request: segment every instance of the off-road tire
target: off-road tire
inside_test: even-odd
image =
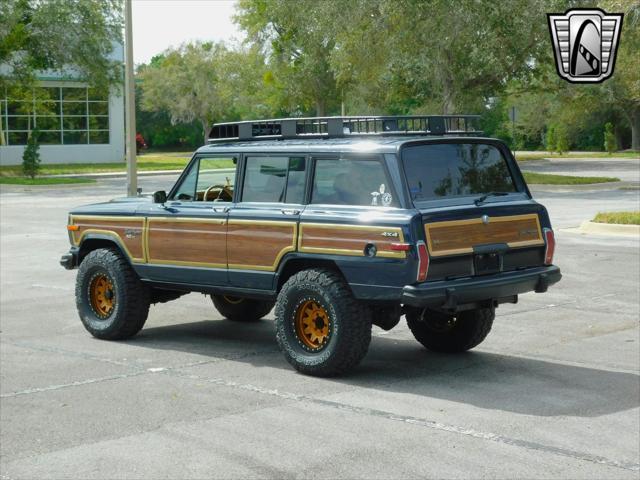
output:
[[[103,248],[91,251],[83,260],[78,271],[75,291],[77,311],[84,326],[93,336],[101,339],[112,340],[126,339],[138,333],[144,325],[148,316],[150,301],[150,289],[142,283],[125,257],[116,249]],[[105,318],[101,318],[92,305],[90,287],[94,278],[99,275],[104,275],[109,278],[113,285],[113,294],[114,301],[113,308],[109,316]]]
[[[324,377],[342,374],[357,366],[366,354],[371,340],[371,312],[366,306],[354,299],[348,286],[339,274],[330,270],[322,269],[309,269],[297,273],[287,280],[278,296],[275,310],[277,341],[287,361],[299,371],[305,374]],[[325,310],[330,322],[328,339],[320,351],[311,351],[303,343],[296,332],[296,315],[302,304],[310,301],[315,302]]]
[[[275,302],[267,301],[255,300],[237,297],[232,297],[220,295],[211,295],[213,303],[218,312],[224,317],[230,320],[240,322],[254,322],[260,320],[270,312],[273,308]]]
[[[416,339],[428,349],[435,352],[452,353],[464,352],[473,348],[480,344],[490,332],[495,316],[495,308],[480,308],[461,312],[454,317],[440,312],[428,310],[424,312],[424,319],[420,319],[423,312],[419,309],[413,309],[405,314],[409,328]],[[438,321],[441,325],[447,321],[452,321],[452,326],[445,328],[434,328]]]

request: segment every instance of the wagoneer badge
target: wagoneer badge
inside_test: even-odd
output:
[[[485,214],[483,215],[482,215],[481,219],[483,223],[484,224],[488,224],[490,220],[489,216]]]
[[[136,229],[125,229],[124,233],[125,233],[126,238],[132,239],[140,235],[140,231]]]

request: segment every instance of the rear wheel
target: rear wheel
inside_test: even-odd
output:
[[[472,310],[465,311],[452,315],[430,310],[413,309],[406,314],[407,323],[415,338],[428,349],[436,352],[455,353],[469,350],[480,344],[486,337],[491,330],[495,314],[494,308],[479,308]]]
[[[255,300],[239,297],[224,295],[211,295],[212,300],[215,307],[222,316],[232,321],[245,322],[251,322],[258,321],[269,313],[273,308],[275,302],[267,301]]]
[[[82,323],[89,332],[97,338],[113,340],[129,338],[140,331],[147,319],[150,303],[150,290],[140,280],[125,257],[117,249],[98,249],[89,253],[83,260],[79,268],[76,283],[76,304]]]
[[[353,298],[348,287],[339,275],[329,270],[319,269],[310,269],[295,274],[285,283],[279,294],[276,304],[276,327],[278,344],[289,363],[302,373],[317,376],[330,376],[343,373],[355,367],[366,354],[371,338],[371,317],[369,309]]]

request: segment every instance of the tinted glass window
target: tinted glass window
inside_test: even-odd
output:
[[[289,165],[285,198],[285,203],[294,203],[299,204],[303,203],[304,199],[306,172],[306,157],[291,157],[289,160]]]
[[[288,158],[284,157],[248,157],[246,161],[246,170],[242,197],[242,201],[247,202],[283,202],[288,164]]]
[[[195,161],[187,174],[183,179],[179,187],[174,194],[173,199],[180,200],[193,200],[195,195],[195,191],[198,169],[198,165],[199,161]]]
[[[493,192],[515,192],[516,190],[506,162],[500,151],[495,146],[484,144],[437,144],[408,147],[403,150],[403,158],[405,171],[409,186],[411,196],[413,200],[427,200],[453,196],[460,196]]]
[[[232,201],[234,185],[235,172],[220,172],[220,168],[224,167],[227,168],[234,166],[233,162],[234,158],[210,158],[204,157],[196,160],[193,164],[172,198],[176,200],[191,201],[224,201],[228,202]]]
[[[197,184],[197,200],[202,201],[224,201],[229,202],[233,200],[233,195],[235,172],[220,172],[221,166],[226,166],[233,163],[233,158],[200,158],[199,165],[199,170]]]
[[[311,203],[318,204],[350,205],[365,206],[369,205],[384,206],[397,206],[397,201],[388,179],[382,163],[378,160],[326,159],[319,159],[316,163]]]
[[[246,161],[246,169],[242,199],[245,202],[273,202],[302,203],[304,198],[306,161],[305,157],[248,157]]]

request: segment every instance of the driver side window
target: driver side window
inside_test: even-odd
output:
[[[233,198],[233,194],[235,178],[236,159],[232,157],[201,157],[196,160],[174,195],[172,199],[186,201],[227,202],[231,202]],[[233,172],[228,170],[233,167]]]

